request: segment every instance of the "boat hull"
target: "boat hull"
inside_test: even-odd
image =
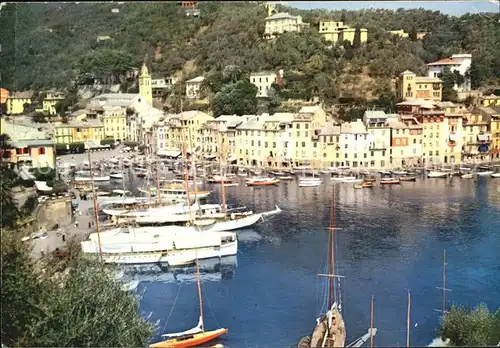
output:
[[[238,246],[237,239],[236,241],[219,246],[212,246],[194,249],[172,250],[165,250],[138,252],[119,252],[113,253],[106,249],[106,245],[102,247],[103,252],[101,253],[103,262],[109,264],[127,264],[131,265],[148,264],[167,264],[170,266],[177,266],[195,263],[196,257],[200,260],[205,259],[218,258],[226,256],[232,256],[237,254]],[[82,249],[86,255],[91,255],[98,256],[99,252],[97,242],[86,241],[82,243]],[[133,248],[133,242],[123,245],[128,248]]]
[[[150,348],[182,348],[193,347],[198,346],[211,341],[223,335],[228,333],[228,329],[222,328],[217,330],[207,331],[203,332],[182,337],[170,339],[149,345]]]

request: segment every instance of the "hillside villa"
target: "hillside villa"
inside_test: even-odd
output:
[[[396,98],[399,100],[408,100],[413,99],[437,101],[442,101],[442,80],[436,77],[418,76],[411,71],[407,70],[400,74],[396,80]]]
[[[1,118],[0,121],[2,133],[7,134],[10,138],[11,149],[6,149],[2,155],[5,160],[16,166],[25,165],[37,168],[41,168],[48,167],[55,168],[55,157],[54,144],[53,140],[49,138],[47,134],[33,127],[15,124],[8,122]]]
[[[265,26],[264,39],[272,39],[284,33],[289,32],[301,32],[310,27],[310,23],[304,23],[301,16],[294,16],[288,13],[278,13],[268,16],[265,20]]]
[[[191,99],[198,99],[200,98],[201,86],[203,82],[205,79],[202,75],[197,77],[189,80],[185,82],[186,94],[186,98]]]
[[[350,27],[346,25],[342,22],[328,21],[321,21],[319,24],[319,32],[325,39],[327,41],[335,43],[340,42],[348,41],[353,44],[356,29]],[[360,43],[366,43],[367,39],[368,31],[364,28],[360,28]]]
[[[466,92],[471,90],[471,81],[470,77],[468,73],[470,69],[472,61],[472,54],[455,54],[448,58],[443,59],[427,64],[428,68],[428,77],[437,78],[439,74],[443,73],[446,68],[449,68],[451,72],[457,71],[464,79],[463,83],[459,85],[455,84],[454,89],[460,92]]]

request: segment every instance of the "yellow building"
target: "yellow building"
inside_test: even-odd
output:
[[[150,74],[145,63],[144,63],[141,69],[139,77],[139,95],[140,95],[152,106],[153,98],[152,79]],[[123,139],[125,138],[121,138],[119,139]]]
[[[104,136],[107,138],[111,138],[118,141],[122,141],[126,139],[126,109],[119,106],[105,106],[97,112],[101,115],[102,122],[104,126]]]
[[[268,39],[272,39],[286,32],[301,32],[310,27],[309,23],[304,23],[301,16],[294,16],[287,13],[277,13],[270,16],[265,19],[265,27],[264,38]]]
[[[333,43],[340,42],[348,41],[353,44],[356,29],[350,27],[346,25],[342,22],[330,21],[321,21],[319,24],[319,33],[324,37],[326,41],[333,42]],[[366,43],[367,39],[368,31],[364,28],[360,28],[360,39],[361,43]]]
[[[271,88],[272,84],[276,82],[276,72],[257,72],[250,74],[250,82],[256,86],[258,90],[257,93],[257,97],[268,97],[268,93],[270,88]]]
[[[46,133],[42,132],[35,128],[22,125],[14,124],[7,122],[2,118],[0,121],[0,127],[3,134],[7,134],[10,138],[11,149],[5,149],[6,153],[3,154],[5,160],[15,165],[27,165],[36,168],[41,168],[48,167],[55,168],[55,160],[54,141],[50,139]]]
[[[408,38],[409,36],[409,34],[407,33],[402,29],[398,30],[392,30],[387,32],[395,36],[397,36],[401,38]]]
[[[56,107],[55,109],[56,104],[65,99],[65,97],[63,93],[53,92],[48,92],[42,103],[42,111],[47,114],[50,115],[55,115],[57,114]]]
[[[183,112],[183,113],[170,116],[166,122],[168,126],[165,137],[165,143],[169,150],[183,150],[184,143],[190,152],[202,147],[202,139],[200,134],[200,130],[205,123],[214,119],[213,116],[207,114],[196,110]]]
[[[396,97],[400,100],[407,100],[416,99],[423,100],[442,101],[442,79],[431,77],[415,76],[417,75],[409,70],[402,72],[396,80]]]
[[[21,114],[25,112],[25,104],[32,104],[31,96],[32,98],[32,92],[28,91],[23,92],[14,92],[11,96],[10,93],[6,101],[7,107],[7,114],[12,115]]]
[[[236,160],[236,127],[244,121],[240,116],[232,115],[221,115],[215,119],[207,121],[199,130],[201,145],[201,153],[205,159],[215,159],[224,161],[233,162]]]
[[[463,152],[464,160],[471,161],[478,161],[486,160],[490,152],[490,148],[492,141],[492,135],[490,129],[491,114],[487,112],[487,108],[474,108],[463,120]]]
[[[315,168],[328,168],[339,167],[341,164],[340,151],[340,126],[336,125],[332,122],[326,122],[324,126],[320,130],[317,134],[313,135],[312,142],[319,142],[316,146],[318,149],[318,155],[321,159],[316,161],[311,165]]]
[[[99,144],[102,139],[104,139],[104,127],[99,121],[95,120],[85,122],[83,121],[71,121],[67,124],[62,123],[54,127],[54,140],[56,144],[70,144],[76,142],[85,142],[89,140],[93,141],[94,143]]]
[[[481,106],[500,106],[500,96],[497,96],[493,94],[491,94],[487,96],[480,97],[480,102]]]
[[[491,136],[490,155],[492,160],[500,158],[500,107],[487,107],[489,108],[484,108],[486,112],[490,114],[490,124]]]

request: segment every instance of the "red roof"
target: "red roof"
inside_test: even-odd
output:
[[[451,58],[446,58],[438,61],[427,64],[428,65],[443,65],[452,64],[456,64],[459,62]]]

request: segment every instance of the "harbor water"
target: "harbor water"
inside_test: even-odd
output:
[[[435,310],[442,308],[442,293],[437,287],[442,287],[443,248],[447,253],[447,306],[458,304],[472,307],[483,301],[492,311],[500,307],[500,179],[481,178],[477,181],[460,179],[421,179],[414,182],[405,182],[400,185],[357,190],[350,184],[331,184],[328,179],[319,187],[299,188],[296,182],[283,182],[275,187],[249,188],[241,180],[239,186],[226,188],[229,203],[242,203],[257,212],[271,210],[277,205],[284,211],[280,215],[267,219],[251,229],[238,231],[239,251],[238,256],[227,260],[213,260],[201,265],[205,328],[209,330],[225,326],[230,332],[218,342],[228,347],[276,347],[295,346],[302,336],[310,335],[318,315],[325,310],[326,279],[317,275],[326,272],[330,202],[335,185],[335,208],[336,244],[337,273],[346,276],[340,282],[341,303],[349,342],[366,333],[370,325],[370,297],[374,296],[374,325],[378,330],[375,340],[377,346],[394,346],[406,344],[407,291],[411,292],[411,310],[410,339],[412,347],[428,345],[436,335],[441,313]],[[156,266],[146,272],[137,270],[133,276],[140,282],[136,290],[141,296],[141,313],[157,324],[158,330],[152,341],[158,341],[163,333],[184,331],[198,323],[199,307],[194,267],[173,270],[163,270]],[[219,201],[220,187],[207,185],[213,192],[213,201]]]

